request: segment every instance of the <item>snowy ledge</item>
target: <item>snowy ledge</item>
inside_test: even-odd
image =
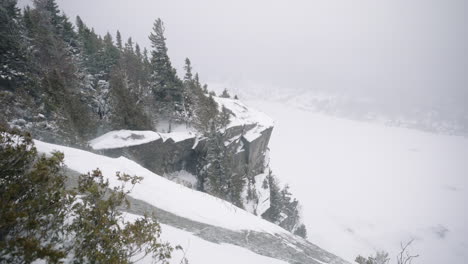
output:
[[[242,135],[244,139],[248,142],[252,142],[256,139],[262,136],[262,132],[274,126],[274,120],[270,117],[264,113],[253,108],[247,106],[240,101],[241,100],[227,98],[213,97],[218,104],[220,112],[223,106],[230,111],[230,122],[227,128],[230,128],[238,126],[254,125],[254,127],[247,131]]]
[[[141,145],[161,139],[164,141],[171,139],[175,142],[183,141],[192,138],[197,138],[197,132],[182,128],[170,133],[162,133],[153,131],[119,130],[109,132],[94,139],[89,142],[91,147],[95,150],[99,150],[119,148]],[[240,101],[238,100],[227,98],[213,97],[218,104],[221,112],[223,106],[230,111],[230,122],[227,129],[238,126],[254,125],[254,127],[247,131],[243,136],[249,143],[260,137],[262,132],[274,126],[274,120],[262,112],[255,109],[248,107]]]
[[[166,133],[160,133],[153,131],[145,131],[123,130],[119,130],[117,131],[112,131],[92,140],[89,142],[91,147],[96,150],[120,148],[139,145],[147,143],[161,139],[164,141],[171,139],[175,142],[179,142],[191,138],[196,138],[196,133],[189,131]]]

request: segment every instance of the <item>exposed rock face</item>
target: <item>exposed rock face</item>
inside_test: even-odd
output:
[[[90,142],[92,147],[101,154],[113,157],[123,156],[133,160],[150,170],[161,175],[181,170],[186,170],[196,175],[200,160],[206,153],[207,138],[191,134],[187,136],[186,132],[160,133],[149,131],[133,131],[124,130],[110,132]],[[248,107],[237,100],[222,98],[215,98],[219,106],[224,106],[230,113],[230,123],[223,133],[226,146],[232,150],[232,171],[239,174],[257,175],[264,172],[265,157],[273,127],[273,121],[262,113]]]
[[[162,138],[143,144],[98,150],[98,152],[105,155],[113,157],[118,157],[123,156],[133,160],[150,170],[160,175],[181,170],[186,170],[196,175],[197,166],[199,159],[203,156],[206,151],[206,138],[198,138],[194,137],[179,141],[175,141],[171,138],[166,139]],[[226,132],[226,143],[229,147],[234,149],[232,158],[233,172],[243,173],[247,170],[250,175],[256,175],[263,172],[265,156],[272,131],[272,127],[267,128],[259,132],[258,137],[250,141],[244,137],[245,133],[257,127],[254,125],[247,125],[243,126],[236,126],[228,128]]]

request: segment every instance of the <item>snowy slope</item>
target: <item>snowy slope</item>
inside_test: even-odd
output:
[[[55,151],[63,152],[65,156],[65,164],[71,169],[80,173],[86,173],[98,168],[102,171],[105,177],[109,179],[111,187],[119,184],[115,176],[116,172],[126,173],[132,175],[136,175],[144,177],[143,181],[134,187],[131,194],[134,198],[139,199],[161,209],[192,220],[233,230],[250,230],[266,232],[271,234],[288,232],[283,229],[227,202],[202,192],[195,191],[184,186],[175,183],[167,179],[155,174],[132,161],[123,157],[117,158],[106,157],[81,150],[47,143],[35,140],[36,147],[39,152],[48,153]],[[227,222],[226,219],[232,219]]]
[[[181,260],[184,256],[188,259],[190,264],[216,264],[220,263],[229,264],[250,263],[263,264],[286,264],[286,262],[272,258],[259,255],[253,252],[238,246],[227,244],[219,244],[210,242],[202,239],[189,232],[167,225],[161,224],[162,232],[161,240],[168,241],[173,245],[179,245],[183,247],[184,251],[175,251],[170,262],[172,264],[180,264]],[[124,216],[126,220],[133,220],[141,217],[129,213],[125,213]],[[153,263],[151,257],[147,257],[138,263],[145,264]]]
[[[422,255],[413,263],[432,264],[448,263],[455,264],[464,264],[468,259],[468,138],[425,133],[420,131],[336,118],[297,109],[278,102],[250,101],[249,104],[264,111],[277,120],[270,144],[272,169],[282,181],[290,184],[292,192],[301,202],[310,240],[350,261],[360,254],[370,254],[377,250],[388,250],[393,258],[398,250],[401,241],[405,242],[412,238],[416,239],[410,251]]]

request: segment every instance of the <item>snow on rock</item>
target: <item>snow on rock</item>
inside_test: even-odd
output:
[[[251,142],[257,138],[261,136],[261,132],[265,130],[274,126],[274,120],[264,113],[262,112],[247,106],[239,100],[234,99],[217,97],[213,97],[218,104],[221,110],[223,106],[231,112],[230,121],[228,128],[238,126],[255,125],[255,127],[246,132],[243,136],[248,142]]]
[[[175,142],[179,142],[187,139],[196,137],[196,135],[194,132],[188,131],[183,131],[179,132],[163,133],[159,133],[159,134],[163,140],[164,141],[171,139]]]
[[[172,253],[172,257],[168,262],[172,264],[180,264],[184,256],[188,259],[190,264],[216,264],[220,263],[227,264],[250,263],[265,264],[286,264],[286,262],[257,254],[247,249],[235,245],[209,242],[191,233],[165,224],[161,224],[161,239],[168,242],[172,245],[179,245],[183,247],[184,252],[177,250]],[[128,221],[134,221],[140,217],[140,216],[128,213],[124,213],[124,218]],[[148,263],[154,263],[150,255],[138,262],[144,264]]]
[[[143,131],[121,130],[116,131],[112,131],[90,141],[90,144],[93,149],[108,149],[125,147],[144,144],[153,141],[160,139],[161,137],[157,132],[151,131]]]
[[[96,150],[111,149],[140,145],[161,139],[164,141],[171,139],[175,142],[179,142],[191,138],[196,138],[198,135],[194,129],[181,124],[173,124],[171,133],[151,131],[123,130],[111,131],[94,139],[89,142],[92,148]],[[273,127],[274,123],[272,119],[265,114],[252,108],[248,107],[238,100],[224,98],[214,97],[220,107],[224,106],[231,112],[230,123],[227,128],[238,126],[255,125],[252,129],[248,130],[243,136],[249,143],[261,136],[261,132],[269,128]],[[157,130],[164,131],[161,127],[169,126],[164,124]]]
[[[96,150],[109,149],[120,148],[139,145],[151,142],[157,140],[161,139],[165,141],[170,139],[176,142],[182,141],[187,139],[196,137],[195,133],[191,131],[181,131],[169,133],[160,133],[153,131],[124,130],[123,130],[109,132],[94,139],[89,142],[92,148]]]
[[[135,199],[139,199],[168,212],[200,222],[233,230],[251,230],[273,234],[278,233],[288,233],[285,230],[250,213],[225,201],[207,194],[193,190],[164,178],[142,167],[135,162],[123,157],[115,158],[106,157],[85,151],[68,147],[46,143],[41,141],[35,140],[36,147],[40,153],[49,153],[56,151],[64,152],[65,158],[64,162],[67,167],[80,173],[86,173],[98,168],[102,171],[104,176],[110,181],[111,188],[120,184],[115,175],[117,171],[131,175],[136,175],[144,177],[141,183],[136,185],[133,189],[131,194]]]
[[[263,173],[253,177],[255,178],[254,191],[259,201],[252,201],[246,199],[247,195],[247,189],[244,190],[243,196],[245,201],[244,203],[246,210],[260,216],[270,207],[270,190],[268,185],[263,185],[269,173]]]

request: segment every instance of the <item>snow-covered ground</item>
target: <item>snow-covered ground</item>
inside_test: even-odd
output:
[[[190,264],[216,264],[220,263],[229,264],[250,263],[263,264],[286,264],[286,262],[272,258],[259,255],[251,251],[241,247],[229,244],[215,243],[204,240],[191,233],[165,224],[161,224],[162,231],[161,240],[170,242],[173,246],[178,245],[182,246],[183,251],[174,251],[170,263],[173,264],[180,264],[184,257],[188,259]],[[124,214],[125,219],[130,221],[141,217],[129,213]],[[137,263],[145,264],[153,263],[151,257],[149,256]]]
[[[275,119],[275,126],[270,144],[271,166],[282,181],[290,184],[292,193],[302,202],[304,220],[307,225],[309,240],[351,262],[359,254],[368,255],[377,250],[388,250],[393,258],[391,263],[396,263],[394,258],[402,242],[415,238],[411,251],[421,255],[414,263],[431,264],[449,263],[462,264],[468,260],[468,138],[440,135],[408,129],[342,119],[306,111],[277,102],[251,101],[247,104],[263,111]]]
[[[233,230],[251,230],[273,234],[288,232],[281,228],[225,201],[205,193],[196,191],[171,181],[152,172],[144,168],[135,162],[123,157],[116,158],[112,158],[77,149],[43,142],[35,140],[35,145],[39,152],[44,153],[50,153],[54,151],[59,151],[64,153],[65,157],[64,164],[71,169],[80,173],[86,173],[98,168],[102,171],[104,176],[109,179],[111,187],[121,185],[117,179],[116,172],[125,173],[131,175],[137,175],[145,178],[132,189],[131,196],[136,199],[139,199],[165,211],[196,221]]]

